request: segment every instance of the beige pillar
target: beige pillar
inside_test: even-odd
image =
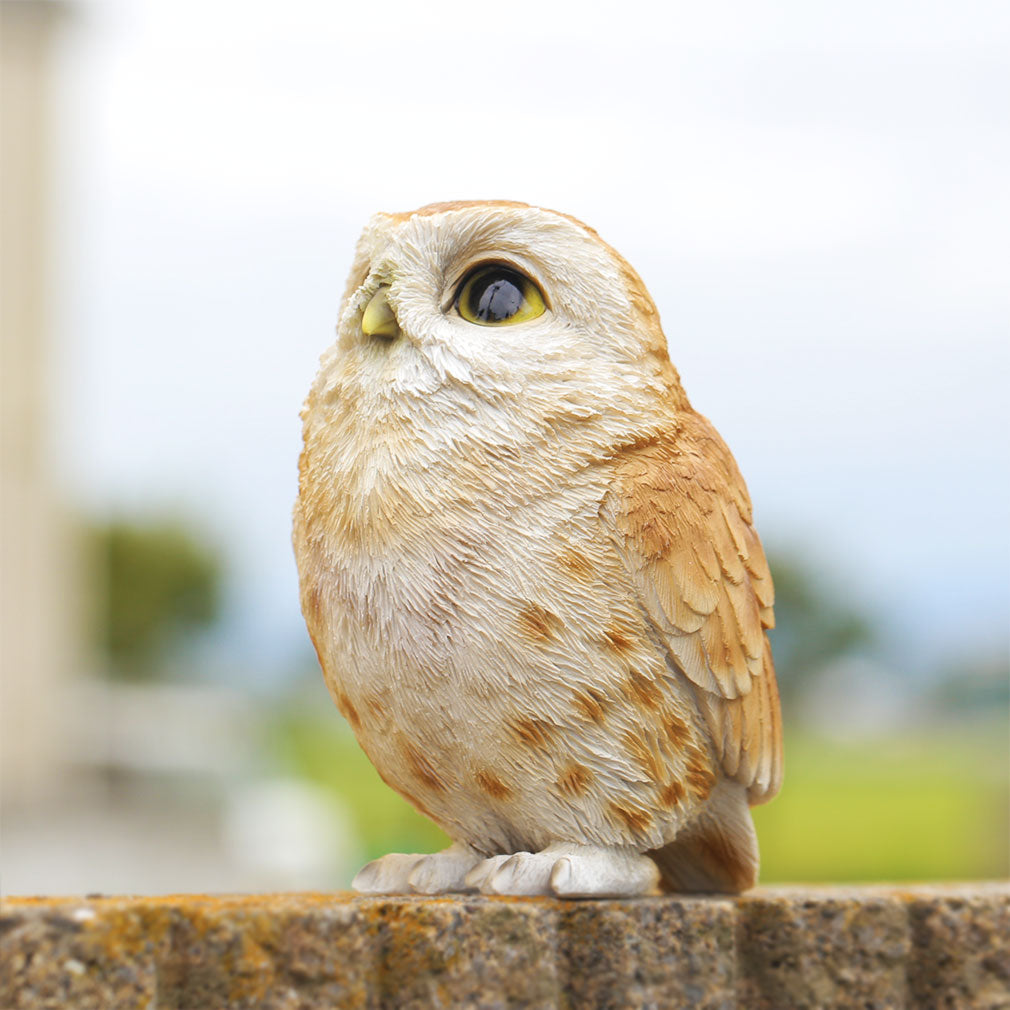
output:
[[[64,772],[64,686],[79,655],[73,572],[66,527],[53,474],[51,416],[53,348],[50,330],[51,263],[50,234],[50,89],[53,40],[66,8],[53,2],[0,1],[0,337],[0,795],[6,813],[14,803],[46,799],[59,789]]]

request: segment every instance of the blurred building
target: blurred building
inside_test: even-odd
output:
[[[95,674],[103,661],[84,632],[85,605],[96,593],[94,565],[84,566],[58,474],[54,420],[61,357],[53,313],[56,291],[53,181],[58,157],[52,112],[60,34],[67,20],[68,6],[46,0],[0,0],[0,521],[0,803],[2,807],[3,893],[70,893],[94,890],[142,892],[193,889],[221,890],[330,884],[349,875],[355,843],[340,804],[309,784],[281,777],[255,760],[260,714],[248,697],[211,684],[120,685]]]
[[[53,470],[51,419],[53,346],[49,308],[52,303],[51,206],[51,90],[54,44],[67,14],[64,4],[26,0],[0,3],[0,321],[0,665],[0,783],[4,805],[45,798],[60,786],[66,753],[59,700],[74,670],[80,668],[81,648],[72,547]]]

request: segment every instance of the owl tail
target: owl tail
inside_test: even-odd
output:
[[[757,880],[759,862],[758,845],[744,787],[737,783],[724,781],[715,788],[701,813],[680,831],[674,840],[661,848],[647,853],[658,865],[661,875],[661,888],[667,892],[707,892],[738,893],[754,886]]]

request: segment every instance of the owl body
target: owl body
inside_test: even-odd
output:
[[[770,585],[736,465],[709,423],[691,410],[669,359],[653,305],[631,268],[584,226],[562,215],[514,204],[440,205],[409,215],[378,215],[361,238],[334,345],[326,354],[303,413],[305,439],[294,525],[303,610],[331,694],[382,777],[470,852],[489,858],[548,849],[559,843],[652,852],[668,885],[733,890],[752,882],[758,858],[747,803],[773,794],[781,772],[777,698],[764,628],[770,623]],[[460,282],[489,261],[520,271],[545,297],[542,315],[513,325],[477,325],[458,314]],[[377,301],[383,313],[377,336],[365,322]]]

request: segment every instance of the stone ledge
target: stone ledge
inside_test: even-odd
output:
[[[360,898],[345,893],[76,899],[6,899],[0,914],[0,990],[3,1009],[146,1010],[315,1010],[319,1008],[632,1008],[861,1008],[1010,1008],[1010,884],[996,883],[941,886],[761,889],[740,897],[649,898],[629,901],[563,902],[550,899],[423,898]]]

